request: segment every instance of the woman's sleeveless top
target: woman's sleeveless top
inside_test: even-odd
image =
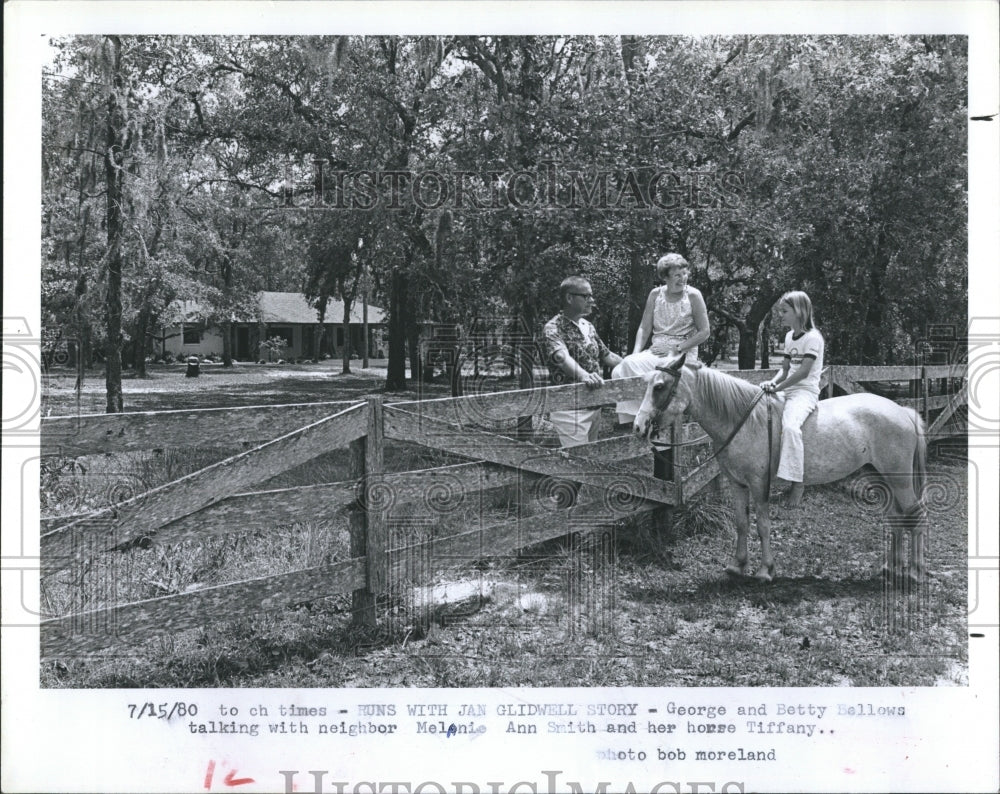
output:
[[[685,288],[681,299],[675,302],[669,302],[666,298],[666,286],[658,290],[654,304],[652,330],[652,342],[676,342],[686,340],[697,331],[693,316],[692,309],[687,287]],[[696,356],[698,352],[692,348],[692,352]]]

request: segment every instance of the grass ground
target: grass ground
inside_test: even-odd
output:
[[[201,364],[199,378],[186,378],[184,365],[149,365],[147,378],[139,378],[127,373],[123,378],[125,411],[145,411],[273,404],[363,398],[367,395],[380,392],[385,376],[384,362],[370,362],[374,365],[368,370],[361,369],[359,361],[352,362],[352,373],[341,374],[342,362],[329,360],[318,364],[259,365],[251,363],[240,363],[230,370],[216,364]],[[103,376],[96,371],[88,373],[79,395],[74,390],[76,374],[66,370],[52,370],[45,376],[42,394],[42,415],[54,415],[103,413],[105,409],[105,387]],[[450,393],[444,384],[421,384],[419,391],[443,397]]]
[[[334,597],[283,610],[252,614],[84,658],[51,660],[41,667],[42,684],[50,687],[629,686],[832,685],[875,686],[961,685],[967,675],[966,465],[963,459],[935,454],[929,464],[928,583],[916,593],[893,593],[879,576],[883,558],[882,523],[857,480],[810,489],[800,510],[772,508],[777,579],[770,585],[724,579],[721,568],[735,541],[726,492],[705,492],[699,501],[675,512],[670,526],[638,518],[597,532],[576,534],[509,557],[425,570],[417,581],[403,583],[381,604],[384,619],[377,633],[352,628],[347,597]],[[335,520],[312,517],[292,526],[122,554],[109,561],[116,587],[102,599],[124,601],[182,592],[196,587],[293,570],[345,556],[346,528]],[[348,399],[379,391],[379,372],[344,375],[306,365],[299,367],[246,367],[235,373],[208,372],[198,379],[184,379],[182,369],[154,371],[150,379],[125,381],[126,405],[136,410]],[[213,454],[166,451],[53,462],[43,478],[43,511],[54,516],[98,506],[112,484],[133,477],[144,485],[163,483],[212,462]],[[536,509],[504,491],[491,493],[481,507],[437,517],[431,532],[446,533]],[[80,606],[81,583],[62,573],[43,583],[43,609],[62,615]],[[333,455],[283,476],[282,485],[344,479],[342,456]],[[386,452],[394,468],[421,468],[449,462],[445,456],[402,444]],[[76,403],[71,377],[49,379],[44,400],[55,416]],[[102,382],[86,382],[81,399],[98,412],[103,402]],[[437,383],[424,391],[442,397],[448,387]]]

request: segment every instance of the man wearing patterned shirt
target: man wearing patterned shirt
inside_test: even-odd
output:
[[[601,363],[614,367],[623,359],[610,351],[598,335],[593,325],[585,318],[593,309],[594,299],[589,281],[579,276],[570,276],[560,284],[560,300],[561,312],[546,323],[542,332],[552,385],[576,382],[583,382],[594,389],[604,383],[600,373]],[[563,447],[570,447],[597,440],[599,408],[550,412],[550,420],[555,428]]]

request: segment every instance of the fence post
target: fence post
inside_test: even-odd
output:
[[[653,456],[653,476],[657,479],[671,482],[675,482],[675,464],[677,460],[677,421],[671,424],[669,435],[670,446],[666,450],[661,450],[654,447]],[[652,516],[655,533],[668,538],[672,530],[672,506],[664,506],[655,509]]]
[[[681,464],[681,452],[684,439],[684,421],[683,416],[678,416],[672,424],[671,429],[671,445],[670,449],[671,459],[670,467],[671,471],[670,479],[675,486],[678,502],[683,502],[683,468]]]
[[[909,388],[908,397],[913,400],[919,399],[920,394],[921,381],[919,377],[917,378],[912,378],[908,380]]]
[[[367,436],[363,436],[350,443],[351,464],[350,477],[357,482],[357,499],[350,512],[349,519],[350,549],[350,558],[366,557],[367,494],[366,496],[365,466],[367,446]],[[357,626],[375,626],[375,595],[366,588],[352,590],[352,623]]]
[[[383,443],[384,437],[382,396],[375,396],[367,399],[367,434],[351,443],[351,477],[358,480],[359,500],[350,517],[350,553],[352,558],[364,556],[366,560],[366,587],[352,592],[352,620],[355,625],[372,627],[376,625],[376,595],[385,589],[386,577],[386,510],[389,500],[382,481],[383,469]]]
[[[829,399],[835,397],[835,369],[833,365],[830,365],[827,370],[828,380],[826,391],[827,392],[826,397]]]
[[[368,429],[365,462],[365,477],[369,495],[367,503],[367,563],[368,589],[377,594],[385,591],[387,582],[386,559],[387,537],[387,513],[392,500],[384,482],[384,429],[383,396],[368,397]]]
[[[928,381],[926,365],[921,366],[921,385],[922,407],[922,414],[925,425],[928,421],[929,413],[928,401],[929,397],[929,381]]]

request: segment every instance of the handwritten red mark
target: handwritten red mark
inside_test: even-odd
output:
[[[223,780],[224,785],[230,787],[234,787],[256,782],[252,777],[237,778],[235,768],[226,774]],[[204,781],[204,789],[210,789],[213,782],[215,767],[215,760],[209,761]]]
[[[235,778],[236,772],[235,770],[231,770],[224,778],[224,784],[227,786],[233,787],[247,784],[255,782],[253,778]]]

